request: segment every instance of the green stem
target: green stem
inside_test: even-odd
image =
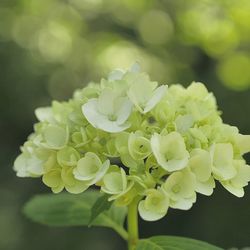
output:
[[[138,225],[138,199],[135,198],[132,202],[128,207],[127,227],[128,229],[128,250],[135,250],[136,245],[138,240],[139,240]]]

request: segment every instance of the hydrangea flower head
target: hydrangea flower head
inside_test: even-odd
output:
[[[103,79],[98,83],[90,83],[84,89],[76,90],[72,98],[66,102],[53,101],[51,107],[38,108],[35,112],[39,121],[34,125],[34,131],[21,148],[21,153],[15,160],[14,169],[19,177],[28,177],[41,178],[43,183],[55,193],[65,190],[73,194],[81,193],[94,185],[100,188],[100,192],[107,194],[108,200],[118,206],[127,206],[135,199],[139,200],[138,211],[144,220],[152,221],[160,219],[165,216],[170,208],[186,210],[191,208],[197,197],[197,193],[210,196],[218,183],[235,196],[240,197],[244,196],[244,188],[250,180],[250,167],[243,158],[244,154],[250,152],[250,135],[241,135],[237,128],[223,123],[218,110],[214,95],[208,91],[204,84],[193,82],[186,89],[180,85],[163,85],[151,80],[147,74],[140,72],[137,64],[128,70],[115,70],[109,74],[108,79]]]

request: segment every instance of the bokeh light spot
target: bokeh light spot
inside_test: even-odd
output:
[[[145,42],[151,44],[160,45],[166,43],[171,37],[174,31],[172,22],[170,18],[167,13],[164,12],[159,10],[152,10],[143,15],[138,24],[138,28],[140,35]]]
[[[70,54],[72,47],[72,38],[69,31],[63,26],[59,24],[54,22],[50,22],[48,26],[49,27],[47,27],[40,31],[39,36],[39,43],[38,41],[39,50],[41,54],[47,61],[56,62],[64,61],[69,54]]]
[[[235,53],[227,57],[219,63],[218,67],[217,68],[218,75],[222,82],[228,87],[235,90],[244,90],[249,88],[250,86],[250,57],[244,54],[239,53]]]

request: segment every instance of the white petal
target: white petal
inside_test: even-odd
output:
[[[91,99],[87,102],[87,103],[82,106],[82,111],[85,117],[91,125],[97,128],[98,128],[98,124],[99,124],[106,120],[107,119],[105,115],[99,113],[98,110],[98,100],[95,98]]]
[[[22,154],[20,155],[16,158],[16,159],[14,163],[14,169],[17,173],[17,176],[20,177],[29,177],[30,175],[27,170],[27,166],[26,157]]]
[[[101,168],[98,172],[95,177],[89,184],[90,185],[92,185],[96,183],[102,179],[102,178],[105,174],[109,168],[110,164],[110,161],[108,160],[106,160],[103,164]]]
[[[123,131],[130,127],[130,123],[125,123],[121,125],[117,124],[117,122],[115,121],[110,121],[107,119],[101,124],[99,124],[97,128],[98,128],[107,132],[114,133],[122,132]]]
[[[103,130],[107,132],[115,133],[120,132],[130,127],[130,124],[128,123],[120,124],[116,121],[110,121],[107,116],[102,114],[98,112],[98,100],[94,98],[95,99],[90,99],[87,103],[82,106],[82,111],[84,115],[90,124],[96,128]],[[127,109],[126,111],[126,117],[128,114]],[[122,120],[125,118],[123,117],[120,119]]]
[[[35,157],[31,157],[31,158],[27,160],[27,170],[31,175],[36,176],[41,176],[44,172],[43,167],[44,161],[41,160]]]
[[[149,100],[145,106],[145,109],[144,107],[143,113],[147,113],[148,112],[155,107],[156,104],[159,103],[163,96],[165,95],[167,87],[166,85],[163,85],[159,87],[155,90],[154,89],[153,95],[150,100]]]
[[[118,124],[122,124],[127,120],[131,113],[133,105],[131,101],[127,98],[126,98],[123,103],[119,111],[118,110],[117,118],[117,122]]]
[[[35,111],[35,114],[38,120],[42,122],[47,121],[47,122],[51,122],[51,123],[55,122],[53,115],[52,108],[50,107],[45,107],[41,108],[37,108]]]

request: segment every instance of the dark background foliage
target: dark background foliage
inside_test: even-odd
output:
[[[250,134],[250,119],[249,115],[250,99],[250,0],[189,0],[164,1],[156,0],[45,0],[0,0],[0,129],[1,133],[0,146],[0,249],[7,250],[49,249],[58,250],[86,250],[95,249],[110,250],[125,249],[125,245],[116,234],[107,229],[95,228],[50,228],[33,223],[24,218],[21,211],[24,203],[36,193],[51,192],[37,179],[18,179],[12,169],[13,161],[19,152],[19,148],[31,131],[35,119],[33,111],[38,106],[49,105],[52,99],[65,100],[71,96],[74,89],[83,86],[90,80],[98,80],[112,69],[118,67],[127,68],[136,61],[150,74],[151,78],[166,83],[180,83],[186,86],[193,80],[204,82],[209,90],[215,93],[225,122],[238,126],[242,133]],[[213,195],[209,197],[200,196],[192,209],[187,211],[170,210],[168,216],[158,222],[150,223],[140,221],[142,237],[160,234],[167,234],[185,236],[207,241],[225,248],[250,246],[250,188],[246,188],[246,196],[241,199],[234,197],[218,184]]]

